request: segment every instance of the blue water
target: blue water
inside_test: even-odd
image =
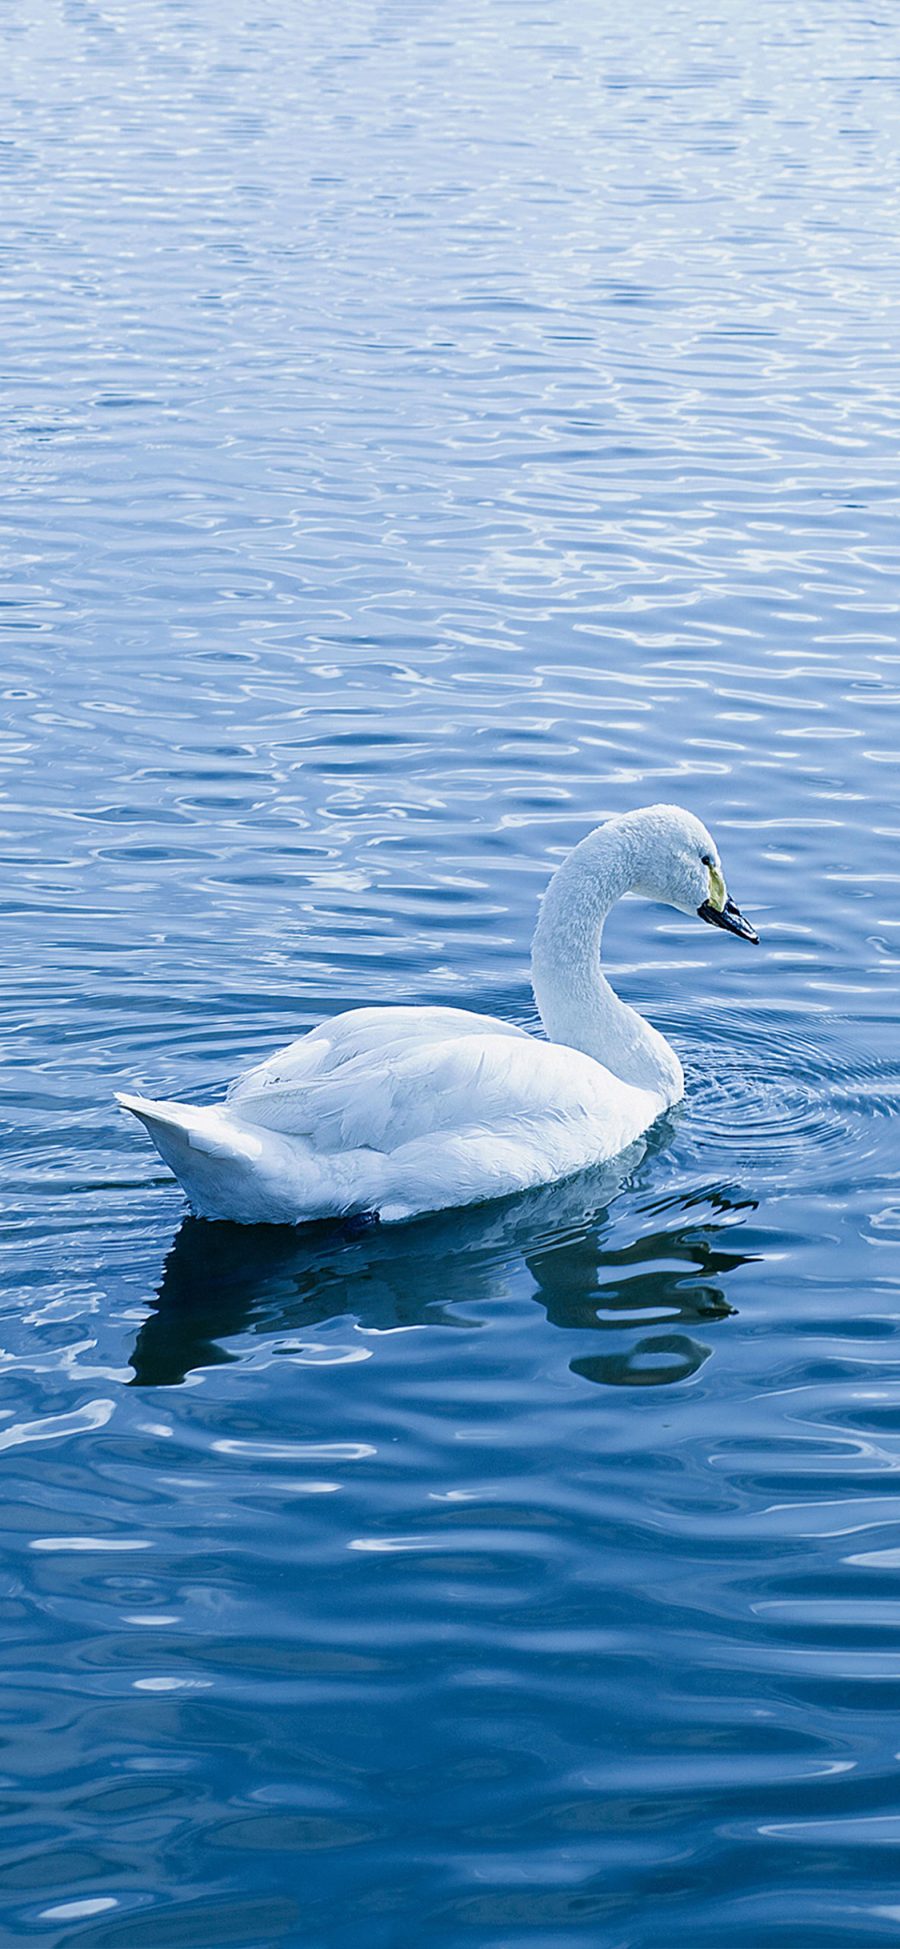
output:
[[[900,1922],[900,1416],[898,1099],[900,46],[895,16],[850,0],[612,6],[608,0],[352,0],[333,9],[242,0],[34,0],[2,18],[3,643],[0,652],[0,1007],[4,1128],[0,1868],[3,1941],[96,1949],[722,1949],[895,1943]],[[762,930],[756,951],[672,912],[627,902],[606,932],[614,979],[680,1049],[687,1100],[628,1164],[521,1200],[353,1239],[198,1225],[151,1149],[111,1105],[116,1086],[213,1101],[233,1072],[334,1010],[371,1000],[443,1000],[532,1021],[526,955],[538,896],[560,854],[603,815],[664,797],[687,804],[714,829],[734,895]]]

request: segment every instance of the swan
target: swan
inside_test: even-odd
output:
[[[677,806],[653,805],[610,818],[590,832],[557,868],[544,895],[532,947],[532,984],[546,1039],[493,1017],[450,1007],[393,1005],[356,1008],[324,1022],[230,1083],[223,1107],[197,1107],[117,1092],[118,1103],[140,1120],[198,1216],[247,1223],[296,1223],[369,1213],[386,1223],[496,1198],[569,1176],[621,1153],[684,1094],[683,1072],[676,1054],[661,1034],[617,996],[600,970],[603,922],[614,903],[629,891],[666,904],[754,943],[759,937],[727,894],[717,847],[699,818]]]

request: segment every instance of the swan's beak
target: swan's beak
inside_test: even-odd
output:
[[[700,918],[753,943],[758,943],[759,937],[752,925],[741,913],[737,906],[730,898],[726,898],[722,908],[715,907],[710,899],[706,901],[697,909]]]

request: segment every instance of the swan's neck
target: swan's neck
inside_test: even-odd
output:
[[[601,935],[607,914],[618,899],[636,885],[638,858],[634,841],[625,825],[613,820],[578,845],[554,875],[544,897],[532,948],[532,984],[547,1038],[580,1049],[610,1069],[621,1081],[656,1095],[662,1108],[676,1101],[683,1092],[683,1077],[678,1059],[663,1037],[633,1009],[619,1000],[600,968]]]

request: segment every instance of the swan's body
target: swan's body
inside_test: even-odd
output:
[[[715,846],[699,821],[677,807],[653,807],[607,822],[582,841],[555,874],[545,897],[533,945],[532,982],[548,1041],[493,1018],[449,1007],[363,1007],[327,1021],[233,1082],[223,1108],[204,1108],[120,1095],[120,1104],[140,1118],[200,1216],[250,1222],[293,1223],[366,1211],[389,1221],[528,1189],[607,1160],[636,1140],[683,1092],[682,1066],[662,1036],[616,996],[600,971],[600,940],[606,913],[623,893],[636,890],[755,938],[727,899]]]

